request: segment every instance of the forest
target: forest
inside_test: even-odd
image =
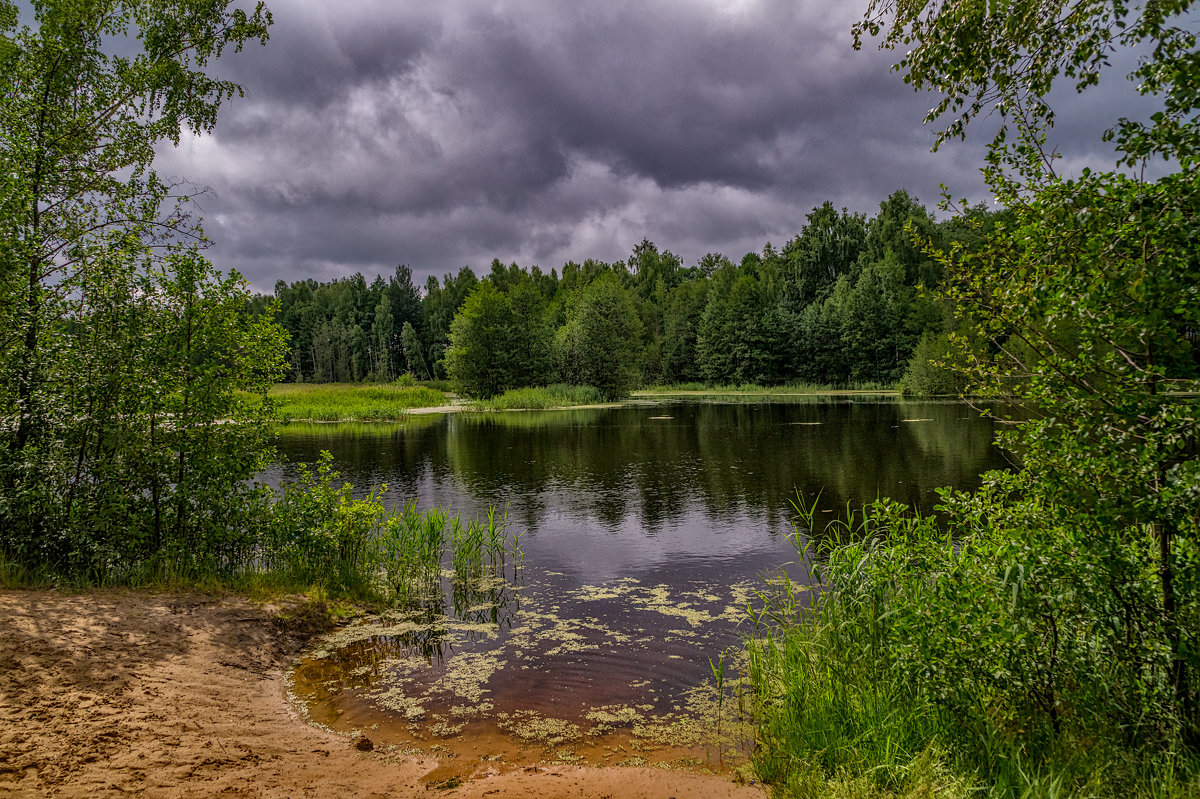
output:
[[[482,278],[466,267],[417,288],[408,265],[369,283],[359,274],[322,284],[311,279],[276,283],[274,297],[255,297],[255,308],[270,309],[291,340],[288,380],[299,382],[391,381],[405,372],[420,380],[452,378],[465,396],[489,398],[510,389],[558,383],[593,386],[612,399],[638,386],[682,383],[775,385],[799,382],[837,386],[892,386],[904,377],[907,390],[922,393],[954,393],[956,386],[949,371],[929,368],[931,358],[944,353],[953,319],[937,296],[944,270],[929,254],[930,248],[966,247],[986,234],[998,215],[980,205],[940,222],[916,199],[901,189],[883,201],[874,217],[838,210],[828,201],[808,214],[796,235],[779,250],[769,243],[734,262],[721,254],[707,254],[693,265],[643,239],[623,262],[573,261],[550,271],[494,261]],[[908,366],[919,345],[919,363]]]

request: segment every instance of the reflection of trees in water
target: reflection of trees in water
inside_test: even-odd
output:
[[[314,463],[323,449],[333,453],[336,469],[362,493],[385,482],[395,496],[412,497],[417,494],[426,475],[448,475],[450,471],[443,442],[445,437],[445,416],[432,415],[413,415],[400,423],[380,423],[292,424],[282,427],[277,439],[277,448],[283,462],[281,469],[284,478],[292,478],[296,462]]]
[[[417,487],[424,475],[452,474],[473,496],[495,502],[511,501],[516,524],[536,527],[551,507],[562,503],[615,527],[635,517],[650,534],[699,505],[710,518],[728,519],[745,512],[765,516],[772,530],[782,525],[797,488],[810,496],[822,491],[822,507],[835,508],[888,496],[928,510],[939,486],[973,487],[982,471],[1005,466],[991,444],[992,425],[961,403],[857,402],[834,398],[812,398],[796,402],[667,405],[567,412],[472,414],[442,417],[440,424],[412,428],[398,427],[390,433],[340,435],[335,426],[321,436],[305,433],[303,447],[291,441],[282,447],[289,458],[314,458],[321,447],[333,450],[337,464],[351,481]]]

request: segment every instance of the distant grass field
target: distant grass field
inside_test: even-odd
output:
[[[447,381],[414,385],[390,384],[277,384],[268,394],[275,401],[279,416],[286,421],[353,421],[366,422],[400,420],[412,409],[447,406],[451,400],[445,391],[450,387]],[[700,383],[649,386],[633,393],[633,397],[666,399],[674,395],[737,396],[747,398],[788,395],[841,393],[845,391],[890,392],[895,390],[894,386],[879,384],[860,384],[848,387],[807,384],[764,386],[751,384],[711,386]],[[513,389],[492,399],[473,402],[469,407],[487,411],[523,410],[547,410],[605,403],[603,396],[592,386],[555,385]]]
[[[448,398],[443,392],[424,386],[337,384],[278,384],[268,394],[275,402],[280,417],[286,420],[339,421],[386,421],[402,419],[412,408],[437,407],[447,404]]]

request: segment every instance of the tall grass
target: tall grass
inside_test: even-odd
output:
[[[314,472],[301,464],[299,480],[286,486],[267,514],[269,528],[258,564],[261,570],[301,584],[318,585],[332,593],[410,607],[441,606],[444,593],[443,572],[447,559],[452,568],[451,586],[457,593],[474,600],[477,592],[490,590],[506,579],[506,567],[512,562],[514,578],[520,569],[520,550],[515,533],[510,543],[507,513],[489,510],[485,517],[464,519],[438,508],[420,513],[412,501],[397,509],[387,509],[381,500],[382,488],[362,499],[352,498],[352,486],[341,482],[328,453],[324,451]]]
[[[447,404],[447,396],[441,392],[425,386],[337,384],[279,384],[270,389],[269,396],[274,402],[279,416],[286,420],[339,421],[390,421],[402,419],[410,409],[425,407],[438,407]]]
[[[753,617],[757,634],[748,644],[749,672],[760,710],[759,747],[754,766],[765,782],[777,784],[776,795],[804,797],[843,792],[866,796],[906,795],[917,769],[923,771],[916,783],[925,784],[930,778],[927,747],[938,735],[937,716],[928,705],[890,675],[887,661],[876,656],[881,633],[877,615],[879,607],[875,597],[821,594],[820,588],[795,584],[785,573],[772,577],[759,594],[763,606]],[[936,786],[938,796],[961,795],[961,784],[948,778]],[[796,533],[798,563],[812,562],[814,552]],[[832,532],[839,540],[854,532],[855,520],[851,517]],[[796,506],[811,526],[814,506]]]
[[[1132,743],[1127,730],[1103,727],[1111,665],[1103,657],[1079,672],[1081,683],[1061,686],[1050,722],[1048,712],[1026,698],[1040,689],[1056,664],[1037,648],[1051,643],[1021,621],[1024,592],[1038,577],[1029,569],[1021,577],[1029,581],[1019,592],[1009,580],[1019,570],[1001,565],[1017,546],[999,538],[995,549],[948,537],[937,520],[919,517],[892,503],[878,503],[824,530],[813,529],[814,506],[797,505],[800,526],[812,535],[797,551],[803,562],[817,563],[823,579],[818,587],[799,586],[784,576],[772,579],[761,592],[761,609],[752,613],[756,634],[748,641],[749,673],[757,707],[760,738],[754,768],[778,797],[978,796],[1017,799],[1044,797],[1179,797],[1200,795],[1200,763],[1195,753],[1172,743],[1148,745]],[[1057,650],[1064,658],[1066,636],[1079,634],[1064,624]]]
[[[479,408],[487,410],[542,410],[583,405],[603,404],[605,400],[599,390],[591,386],[579,386],[563,384],[555,384],[549,386],[512,389],[490,400],[482,400],[477,403]]]

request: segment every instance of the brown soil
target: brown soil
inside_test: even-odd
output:
[[[727,777],[637,768],[580,768],[565,766],[529,766],[508,770],[485,762],[464,780],[439,781],[447,765],[432,758],[390,755],[301,722],[283,697],[282,670],[314,628],[313,622],[242,600],[110,591],[71,596],[54,592],[0,591],[0,797],[78,796],[387,797],[420,796],[475,797],[738,797],[762,799],[758,786],[736,785]]]

